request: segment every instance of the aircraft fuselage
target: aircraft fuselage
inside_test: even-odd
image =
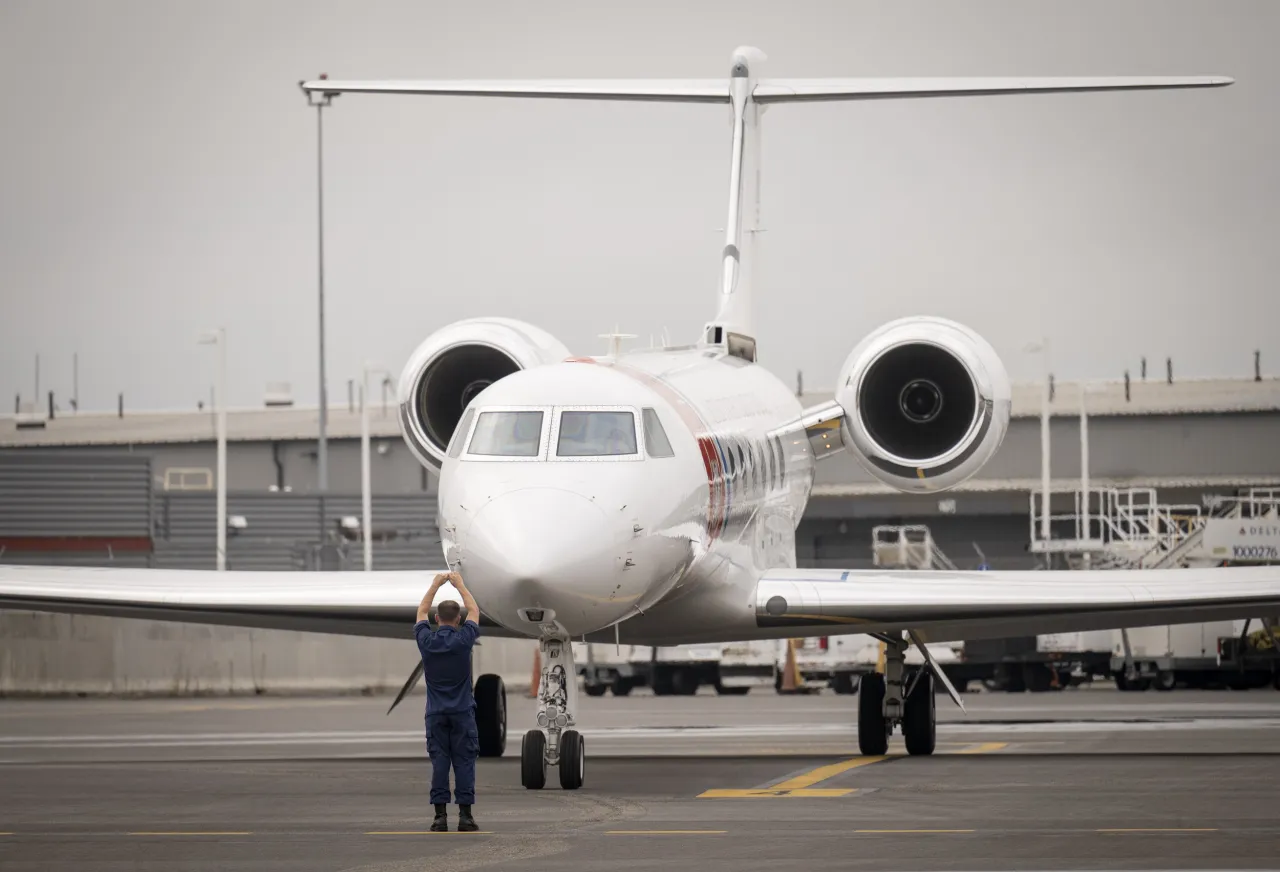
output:
[[[714,350],[696,348],[637,351],[614,358],[578,358],[509,375],[478,393],[456,432],[440,472],[439,509],[445,554],[455,560],[488,617],[511,630],[533,636],[552,629],[576,637],[606,632],[638,642],[641,636],[704,635],[709,625],[732,636],[736,615],[746,629],[756,626],[749,591],[762,569],[795,565],[795,529],[807,503],[813,479],[813,453],[803,432],[790,436],[773,431],[802,412],[794,393],[765,368]],[[666,614],[652,621],[655,607]]]

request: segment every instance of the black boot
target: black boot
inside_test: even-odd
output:
[[[478,826],[472,816],[470,804],[466,805],[459,804],[459,818],[458,829],[459,832],[471,832],[478,831]]]
[[[438,802],[435,806],[435,817],[432,825],[430,829],[431,832],[448,832],[446,804]]]

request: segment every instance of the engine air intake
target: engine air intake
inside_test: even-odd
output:
[[[973,424],[978,406],[978,400],[972,379],[963,363],[942,347],[926,343],[913,343],[892,348],[879,357],[862,378],[860,410],[868,433],[885,450],[905,460],[925,460],[943,455],[962,442]]]

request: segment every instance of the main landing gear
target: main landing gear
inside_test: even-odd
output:
[[[934,752],[936,744],[936,710],[933,675],[928,666],[922,666],[908,674],[905,666],[906,640],[899,638],[886,641],[884,674],[870,674],[862,677],[858,692],[858,740],[861,753],[868,756],[881,756],[887,752],[889,740],[895,725],[900,726],[908,753],[914,755],[928,755]]]
[[[578,690],[572,648],[567,638],[545,637],[540,640],[542,671],[539,684],[538,728],[528,731],[524,736],[521,748],[521,784],[528,789],[541,789],[546,785],[548,767],[558,767],[561,788],[568,790],[579,789],[584,783],[585,747],[581,734],[574,729]]]
[[[479,739],[479,757],[501,757],[505,751],[507,736],[507,713],[505,685],[501,677],[492,673],[479,676],[474,686],[473,695],[476,706],[476,720]]]

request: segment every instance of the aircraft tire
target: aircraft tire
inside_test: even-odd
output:
[[[584,684],[584,690],[587,695],[591,697],[597,697],[604,696],[609,688],[609,684],[588,682]]]
[[[858,685],[858,676],[852,673],[837,673],[831,680],[830,684],[834,692],[839,695],[852,695],[857,691]]]
[[[585,758],[585,741],[579,732],[575,730],[566,730],[560,735],[559,776],[562,789],[569,790],[574,790],[582,787],[584,780]]]
[[[542,730],[534,729],[527,732],[523,739],[521,749],[521,784],[527,789],[542,789],[546,782],[546,738]]]
[[[1175,689],[1177,683],[1175,673],[1170,670],[1161,670],[1156,675],[1153,685],[1157,691],[1171,691]]]
[[[676,695],[696,695],[699,683],[697,674],[691,669],[685,668],[678,668],[673,671],[672,678],[672,692]]]
[[[473,694],[476,705],[476,720],[479,738],[479,756],[484,757],[501,757],[505,751],[507,736],[507,711],[505,685],[501,677],[493,674],[483,674],[477,680]]]
[[[620,675],[615,675],[612,680],[610,687],[612,695],[616,697],[624,697],[630,694],[634,686],[630,680]]]
[[[883,713],[883,701],[885,693],[884,674],[874,673],[863,677],[859,683],[858,696],[858,740],[860,752],[865,756],[880,756],[886,753],[888,745],[888,724]]]
[[[936,745],[936,699],[934,691],[934,677],[931,672],[925,672],[919,678],[904,704],[903,734],[907,751],[912,755],[929,755],[934,752]]]

